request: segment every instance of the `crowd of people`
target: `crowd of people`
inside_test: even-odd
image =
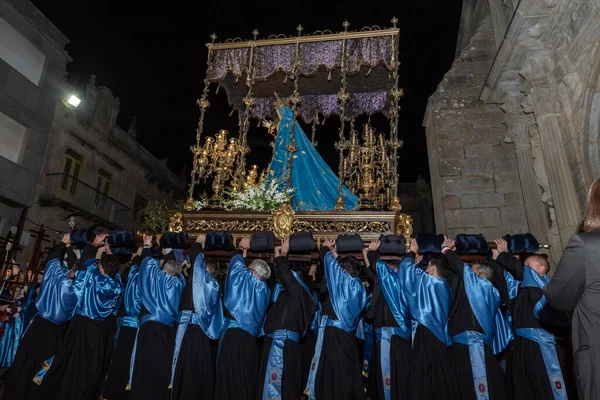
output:
[[[562,289],[555,283],[548,285],[549,264],[544,256],[532,254],[523,262],[509,252],[509,243],[499,238],[489,259],[465,264],[455,250],[455,241],[445,238],[441,253],[420,252],[417,239],[408,243],[405,254],[395,260],[381,260],[378,240],[371,241],[363,251],[363,260],[337,253],[336,242],[326,239],[319,251],[319,263],[290,262],[290,239],[284,239],[274,250],[274,260],[246,260],[251,238],[241,238],[228,264],[204,257],[205,236],[201,234],[187,250],[164,248],[160,257],[152,250],[156,242],[148,234],[125,266],[102,234],[86,232],[87,242],[82,244],[66,234],[50,254],[35,302],[37,313],[25,330],[11,367],[4,377],[4,399],[232,399],[358,399],[566,399],[565,370],[556,339],[570,335],[570,312],[576,304],[559,305]],[[182,271],[187,258],[190,268]]]

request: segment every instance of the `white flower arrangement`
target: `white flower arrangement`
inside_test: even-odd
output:
[[[260,212],[269,212],[274,210],[282,204],[291,203],[291,199],[294,189],[284,189],[277,181],[273,180],[270,183],[247,187],[245,191],[239,192],[232,191],[227,193],[222,203],[226,210],[234,210]]]

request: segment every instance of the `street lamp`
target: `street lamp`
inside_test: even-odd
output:
[[[67,101],[68,104],[74,107],[76,107],[81,103],[81,99],[80,99],[75,95],[71,95],[69,99]]]

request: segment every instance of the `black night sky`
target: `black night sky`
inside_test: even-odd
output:
[[[71,40],[66,49],[74,60],[67,66],[69,82],[76,88],[83,89],[91,74],[97,74],[97,86],[107,86],[120,101],[121,107],[118,124],[126,130],[130,124],[133,116],[137,116],[137,130],[140,143],[158,158],[168,158],[168,166],[178,175],[183,165],[191,166],[190,146],[194,143],[199,112],[195,100],[201,96],[207,53],[206,44],[211,33],[216,33],[220,41],[233,37],[251,38],[254,28],[260,31],[259,39],[272,34],[295,34],[295,27],[301,23],[306,34],[325,29],[341,32],[344,19],[350,21],[350,30],[375,25],[389,28],[391,17],[396,16],[401,30],[400,49],[400,82],[405,94],[401,102],[399,134],[405,145],[400,152],[399,173],[401,182],[414,182],[419,173],[429,178],[425,134],[421,126],[427,101],[453,60],[462,1],[458,0],[428,0],[370,3],[359,1],[342,3],[324,2],[242,2],[238,0],[185,3],[113,1],[33,0],[36,6]],[[205,132],[211,135],[223,127],[237,134],[237,116],[230,117],[224,90],[215,96],[213,86]],[[329,164],[336,170],[337,156],[332,145],[338,136],[335,120],[318,129],[319,150]],[[265,157],[269,141],[265,130],[251,129],[248,142],[252,148],[249,162],[265,167],[271,155]],[[377,124],[378,129],[385,130],[386,124]],[[304,127],[310,138],[310,127]]]

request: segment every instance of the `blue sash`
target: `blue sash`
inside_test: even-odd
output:
[[[546,370],[555,400],[565,400],[568,398],[566,393],[564,381],[560,364],[558,358],[555,346],[555,337],[544,329],[532,328],[517,328],[516,333],[517,335],[535,342],[539,344]]]
[[[190,310],[185,310],[179,314],[177,331],[176,334],[175,344],[170,382],[168,388],[172,389],[173,386],[174,376],[179,354],[184,336],[189,324],[200,326],[200,323],[196,315]]]
[[[282,397],[282,380],[284,369],[284,362],[283,353],[286,340],[291,340],[298,343],[300,339],[300,335],[299,333],[282,329],[266,335],[268,337],[272,338],[272,342],[267,363],[266,375],[264,379],[262,400],[281,399]]]
[[[540,276],[531,268],[528,266],[524,266],[524,278],[521,285],[521,288],[533,287],[541,289],[550,282],[550,278],[546,275]],[[547,301],[544,295],[539,300],[535,305],[533,311],[535,318],[539,320],[539,315],[542,309],[547,305]]]
[[[380,343],[380,362],[385,400],[391,400],[391,373],[390,356],[392,335],[401,336],[403,339],[410,340],[404,329],[396,327],[383,327],[376,330],[376,341]]]
[[[453,342],[467,345],[469,349],[475,392],[477,400],[489,400],[489,396],[485,362],[484,343],[489,345],[491,344],[489,340],[484,334],[473,331],[466,331],[453,337],[452,338]]]
[[[351,333],[344,329],[344,325],[339,321],[334,319],[330,319],[326,316],[323,316],[319,325],[319,331],[315,348],[315,352],[311,363],[307,386],[304,393],[308,396],[309,400],[315,400],[315,381],[320,359],[324,336],[325,328],[328,326],[334,327],[338,329]]]
[[[493,286],[491,282],[476,275],[469,266],[465,264],[463,276],[465,291],[474,316],[483,330],[485,337],[485,342],[490,344],[495,355],[499,354],[507,347],[509,343],[514,337],[512,330],[503,315],[500,309],[500,296],[498,290]]]

